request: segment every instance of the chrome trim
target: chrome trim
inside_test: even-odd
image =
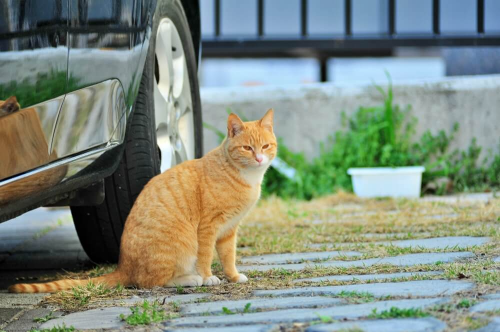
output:
[[[0,182],[0,188],[11,183],[24,179],[36,174],[75,162],[79,161],[94,155],[95,154],[101,154],[119,145],[121,143],[113,143],[103,147],[94,149],[77,155],[61,159],[49,164],[16,176],[10,178],[4,181]],[[65,178],[72,176],[68,174]]]
[[[126,113],[127,109],[125,102],[125,95],[122,86],[118,80],[112,79],[67,94],[64,100],[56,126],[53,139],[52,150],[60,159],[101,145],[111,141],[114,132],[117,128],[122,117]]]

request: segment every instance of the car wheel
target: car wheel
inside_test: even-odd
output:
[[[179,0],[159,1],[154,17],[152,33],[149,48],[138,94],[125,139],[125,150],[118,168],[113,175],[105,179],[105,201],[97,206],[76,206],[71,208],[76,229],[81,243],[90,259],[97,263],[118,261],[120,241],[126,219],[137,197],[147,182],[156,175],[186,160],[202,157],[202,123],[196,57],[187,19]]]

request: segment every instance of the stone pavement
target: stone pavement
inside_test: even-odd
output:
[[[146,329],[152,331],[212,332],[295,331],[317,332],[324,331],[433,331],[447,331],[450,322],[439,316],[440,308],[455,308],[460,299],[471,299],[471,308],[460,309],[459,315],[471,314],[488,320],[478,332],[497,331],[500,327],[500,287],[483,288],[471,280],[448,280],[440,266],[445,263],[460,262],[477,259],[476,247],[493,243],[489,237],[458,236],[409,240],[379,241],[374,244],[406,248],[419,248],[432,251],[375,258],[363,258],[363,252],[326,250],[322,252],[249,256],[239,260],[241,271],[249,271],[248,277],[258,281],[261,277],[252,277],[252,273],[265,273],[270,270],[300,272],[304,269],[319,268],[340,268],[390,266],[396,267],[394,272],[335,274],[309,278],[294,278],[289,288],[253,289],[241,298],[224,298],[224,291],[213,296],[210,288],[190,291],[191,294],[176,295],[172,292],[161,297],[149,292],[139,293],[128,299],[109,300],[100,307],[72,313],[65,312],[41,303],[46,294],[8,294],[5,289],[9,284],[23,280],[30,282],[42,277],[52,277],[63,269],[78,270],[91,266],[79,243],[67,210],[38,209],[17,219],[0,225],[0,331],[28,331],[34,327],[45,329],[63,325],[74,326],[77,330],[100,329],[131,331],[145,329],[130,327],[120,318],[120,314],[129,315],[131,306],[145,299],[152,301],[158,298],[161,303],[176,304],[178,317]],[[411,313],[406,316],[382,318],[376,314],[393,310]],[[412,315],[417,309],[431,310],[432,316],[421,317]],[[42,324],[34,322],[34,318],[47,316],[51,311],[54,318]],[[404,271],[415,266],[429,267],[429,271]],[[499,267],[497,263],[490,268],[498,272]],[[385,239],[398,237],[389,234]]]

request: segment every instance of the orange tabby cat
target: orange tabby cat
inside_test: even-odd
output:
[[[96,283],[103,283],[110,287],[118,284],[146,288],[157,286],[195,286],[220,284],[220,279],[212,274],[211,267],[214,246],[223,265],[224,274],[230,282],[247,282],[247,277],[237,271],[235,264],[236,235],[239,222],[259,200],[263,176],[277,152],[277,143],[273,130],[273,111],[271,108],[261,120],[243,123],[238,116],[230,113],[227,125],[228,135],[221,145],[200,159],[185,162],[153,178],[144,188],[134,205],[126,222],[121,242],[119,263],[116,272],[90,280]],[[9,292],[53,292],[88,283],[89,280],[62,280],[43,284],[17,284],[9,287]]]

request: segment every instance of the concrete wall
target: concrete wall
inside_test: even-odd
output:
[[[227,114],[225,110],[229,108],[242,112],[251,120],[260,118],[268,108],[275,108],[275,131],[278,137],[282,137],[287,146],[294,151],[303,151],[310,158],[319,155],[319,143],[324,141],[336,131],[341,129],[341,112],[345,111],[347,115],[353,114],[359,106],[370,106],[381,105],[383,98],[373,86],[344,86],[337,84],[326,83],[311,85],[280,87],[202,88],[202,101],[204,122],[214,125],[225,132]],[[472,138],[476,137],[479,145],[485,149],[492,148],[497,152],[500,142],[500,75],[487,75],[489,76],[460,77],[394,84],[394,101],[401,106],[411,104],[412,114],[418,118],[417,131],[415,137],[419,138],[424,131],[429,129],[434,133],[442,129],[450,132],[455,122],[460,123],[460,129],[452,147],[467,148],[470,144]],[[218,144],[216,135],[205,128],[205,151],[211,150]]]

